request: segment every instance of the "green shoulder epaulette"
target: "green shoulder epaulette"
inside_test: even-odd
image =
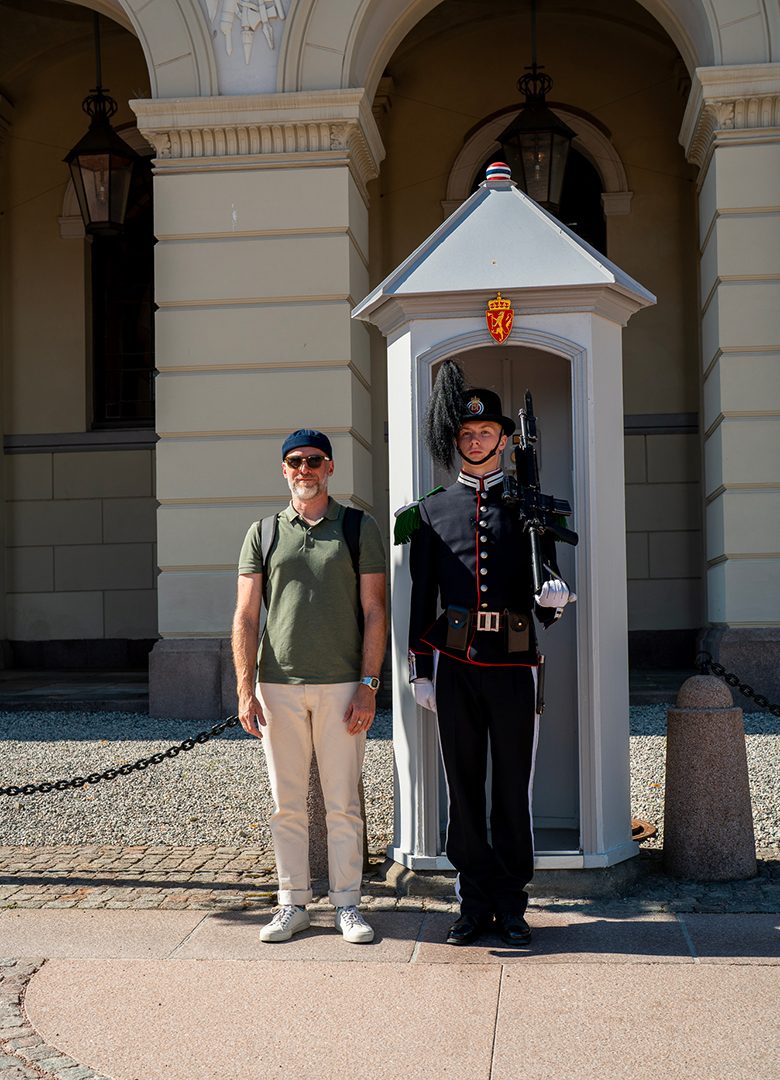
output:
[[[407,544],[420,525],[421,519],[419,505],[422,500],[445,490],[443,486],[438,486],[421,498],[401,508],[395,512],[394,545]]]

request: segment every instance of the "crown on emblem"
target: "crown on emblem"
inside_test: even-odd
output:
[[[478,396],[474,395],[468,402],[467,408],[470,413],[474,415],[481,415],[485,408],[484,404]]]
[[[509,310],[511,307],[511,301],[502,297],[499,291],[494,299],[488,301],[488,311],[495,312]]]

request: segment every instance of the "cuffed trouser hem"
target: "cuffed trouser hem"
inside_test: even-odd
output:
[[[312,890],[296,890],[280,889],[277,894],[278,898],[278,902],[280,906],[289,905],[304,906],[312,901]]]
[[[354,891],[329,892],[329,900],[334,907],[342,907],[355,906],[359,905],[361,897],[360,890]]]

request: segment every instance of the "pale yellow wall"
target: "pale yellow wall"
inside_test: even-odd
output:
[[[69,174],[62,158],[87,130],[88,121],[80,102],[95,82],[91,19],[86,13],[82,27],[74,23],[73,40],[47,53],[45,18],[39,23],[41,55],[7,73],[2,88],[15,103],[13,122],[5,148],[7,188],[3,277],[2,433],[10,437],[52,435],[89,431],[90,397],[86,298],[89,244],[83,239],[62,239],[58,222]],[[4,453],[4,503],[5,638],[18,641],[89,638],[150,638],[156,636],[156,542],[153,450],[90,450]],[[149,84],[140,46],[130,34],[103,23],[103,78],[120,105],[115,125],[134,120],[126,101]]]
[[[86,638],[151,638],[156,636],[156,543],[153,452],[149,450],[5,454],[6,637],[13,641]]]
[[[94,57],[89,22],[85,24],[86,40],[41,59],[13,77],[6,89],[16,108],[8,151],[8,254],[11,261],[7,347],[3,398],[5,434],[22,434],[84,431],[87,421],[87,371],[85,315],[86,241],[61,239],[58,224],[69,173],[62,159],[87,130],[88,119],[81,109],[81,101],[94,83]],[[118,125],[134,120],[126,101],[149,81],[140,49],[134,37],[118,29],[105,35],[103,47],[104,80],[121,107],[113,122]]]
[[[686,163],[678,138],[687,92],[679,86],[681,67],[675,49],[658,24],[637,5],[602,1],[598,18],[583,8],[546,9],[539,19],[539,57],[555,80],[551,100],[583,110],[608,128],[634,194],[629,215],[608,217],[608,255],[658,296],[657,306],[634,317],[624,332],[624,409],[626,414],[696,413],[699,409],[695,170]],[[441,223],[449,171],[469,132],[488,116],[519,99],[514,83],[528,59],[528,13],[513,14],[508,5],[496,4],[493,20],[484,8],[455,28],[444,25],[448,7],[453,20],[462,19],[462,10],[445,2],[409,36],[389,63],[391,105],[379,121],[387,152],[372,209],[372,280],[380,280]],[[630,629],[694,628],[703,623],[700,461],[697,435],[644,435],[627,438],[627,461],[643,463],[627,475],[627,522]]]

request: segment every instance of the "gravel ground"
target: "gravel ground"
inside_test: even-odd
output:
[[[73,791],[3,800],[0,821],[0,845],[66,844],[179,845],[210,844],[272,848],[267,822],[272,809],[262,746],[236,730],[142,773]],[[0,786],[30,783],[102,771],[159,752],[192,735],[199,725],[187,721],[154,719],[143,714],[46,712],[0,713],[3,753],[0,765]],[[647,846],[662,846],[666,705],[631,707],[631,774],[633,815],[658,825],[660,834]],[[777,844],[780,837],[780,721],[769,714],[751,714],[744,717],[757,846],[762,849]],[[390,711],[380,712],[367,740],[364,778],[370,849],[382,852],[392,837],[393,789]]]

